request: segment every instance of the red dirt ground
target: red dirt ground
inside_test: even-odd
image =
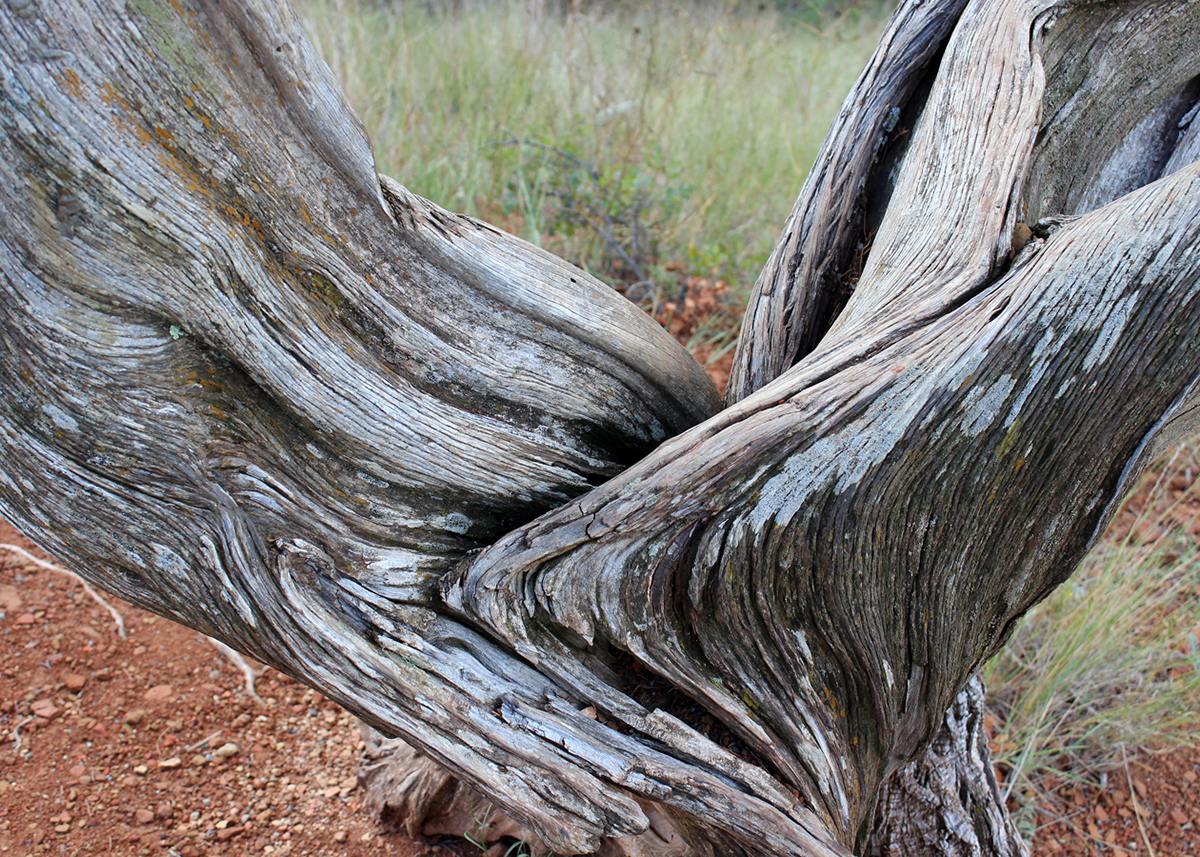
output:
[[[319,694],[270,669],[256,681],[263,705],[247,697],[241,672],[198,633],[112,599],[125,621],[128,638],[118,638],[112,618],[70,577],[40,568],[0,549],[0,853],[84,855],[305,855],[424,857],[461,852],[378,830],[361,810],[356,775],[359,738],[355,719]],[[16,544],[50,560],[1,520],[0,542]]]

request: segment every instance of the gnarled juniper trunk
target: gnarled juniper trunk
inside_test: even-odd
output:
[[[0,449],[0,507],[26,532],[102,587],[216,637],[321,689],[385,734],[398,735],[563,853],[669,853],[676,833],[692,854],[1021,853],[989,776],[972,677],[1026,611],[1069,575],[1144,464],[1194,424],[1200,356],[1200,140],[1196,122],[1200,2],[903,2],[836,123],[751,300],[725,409],[699,367],[645,316],[580,271],[482,223],[441,210],[375,172],[367,137],[287,6],[261,0],[65,0],[53,9],[11,0],[0,9]]]

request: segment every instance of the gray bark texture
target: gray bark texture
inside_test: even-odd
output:
[[[298,677],[421,754],[389,786],[403,823],[422,828],[471,788],[555,853],[694,855],[1022,854],[990,775],[973,676],[1029,608],[1068,577],[1145,464],[1197,424],[1200,329],[1200,1],[904,0],[838,117],[750,303],[725,404],[697,364],[644,314],[583,272],[488,225],[441,209],[377,173],[366,134],[287,4],[265,0],[4,0],[0,27],[0,512],[94,583]]]

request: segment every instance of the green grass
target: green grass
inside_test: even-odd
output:
[[[1139,495],[1135,537],[1109,538],[1096,548],[1072,578],[1026,616],[1009,644],[984,670],[990,703],[1002,722],[993,744],[994,760],[1005,775],[1004,791],[1024,806],[1018,817],[1028,828],[1034,821],[1034,806],[1045,784],[1096,778],[1119,767],[1126,757],[1148,749],[1200,742],[1200,557],[1195,536],[1188,534],[1197,490],[1167,496],[1165,485],[1191,485],[1197,460],[1196,440],[1152,472]],[[1140,542],[1137,535],[1149,532],[1158,537]]]
[[[677,281],[690,273],[748,287],[764,264],[842,100],[871,53],[885,19],[883,9],[840,17],[821,33],[772,4],[623,2],[619,12],[534,16],[520,0],[434,4],[459,11],[430,13],[427,3],[299,0],[299,12],[368,128],[380,170],[442,206],[489,220],[586,268],[646,303],[658,303]]]

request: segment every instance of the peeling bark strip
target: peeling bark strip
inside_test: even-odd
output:
[[[899,769],[888,781],[881,793],[876,819],[865,854],[869,857],[922,857],[938,853],[1028,855],[1005,811],[988,754],[984,722],[985,702],[982,682],[974,677],[948,711],[944,723],[923,756]]]
[[[223,640],[321,689],[386,734],[398,735],[517,819],[559,853],[655,853],[668,820],[695,855],[847,855],[861,849],[935,848],[946,854],[1018,855],[1022,848],[987,777],[972,676],[1028,608],[1068,576],[1136,474],[1163,446],[1195,427],[1200,369],[1200,169],[1196,125],[1200,2],[904,2],[833,130],[748,311],[730,408],[723,411],[701,369],[642,313],[575,268],[480,222],[441,210],[376,173],[364,132],[287,6],[262,0],[59,2],[52,17],[30,2],[6,0],[0,21],[0,511],[100,586]],[[428,779],[407,805],[419,815],[447,784]]]

